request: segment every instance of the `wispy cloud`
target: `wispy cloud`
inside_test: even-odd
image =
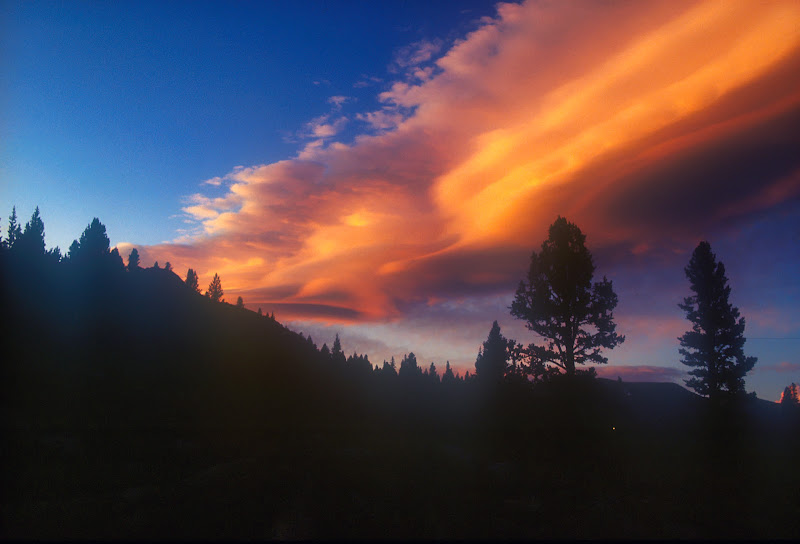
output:
[[[796,373],[800,374],[800,361],[788,362],[790,361],[782,361],[778,363],[770,365],[759,365],[756,367],[756,371],[763,372],[790,373]]]
[[[365,74],[362,74],[360,79],[353,84],[353,88],[363,88],[373,86],[377,84],[382,83],[385,79],[375,76],[369,76]]]
[[[393,61],[389,68],[391,72],[397,72],[411,68],[414,69],[423,64],[431,60],[435,55],[441,51],[443,45],[440,40],[421,40],[400,48],[396,52]]]
[[[328,138],[336,135],[344,126],[348,121],[347,117],[343,116],[334,119],[328,114],[313,119],[306,125],[308,137],[316,138]]]
[[[356,118],[367,123],[375,129],[383,131],[386,130],[394,129],[405,119],[404,115],[395,109],[389,108],[369,112],[361,113],[356,114]]]
[[[328,98],[328,103],[334,106],[339,111],[345,103],[355,100],[353,99],[355,98],[341,95],[336,95]]]
[[[205,273],[220,272],[230,293],[246,292],[253,302],[280,304],[285,316],[309,318],[320,308],[319,319],[347,321],[388,320],[425,301],[511,291],[556,214],[566,215],[583,229],[606,270],[642,259],[664,259],[683,264],[682,248],[692,248],[700,234],[726,222],[743,220],[799,196],[800,38],[796,29],[800,6],[796,2],[710,3],[547,3],[499,4],[497,14],[447,50],[437,42],[418,42],[401,50],[393,63],[404,75],[378,96],[385,108],[355,116],[370,126],[349,145],[333,141],[349,120],[332,112],[308,122],[304,135],[309,140],[294,159],[232,171],[223,197],[191,196],[183,211],[203,226],[202,234],[184,245],[167,244],[145,248],[151,257]],[[329,99],[334,109],[345,103],[342,96]]]
[[[215,186],[219,186],[223,183],[223,178],[218,176],[211,178],[202,182],[203,184],[208,185]]]

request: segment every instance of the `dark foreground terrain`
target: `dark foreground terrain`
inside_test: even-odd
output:
[[[3,264],[2,395],[0,462],[0,535],[4,538],[70,539],[225,538],[659,538],[800,538],[800,427],[796,414],[778,405],[751,398],[717,408],[675,384],[620,383],[586,377],[537,385],[505,384],[496,389],[481,387],[476,381],[441,383],[353,368],[325,359],[311,343],[271,319],[191,293],[172,272],[152,269],[98,274],[88,270]]]

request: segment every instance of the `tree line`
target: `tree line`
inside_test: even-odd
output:
[[[568,378],[581,374],[594,375],[594,369],[584,370],[586,364],[608,364],[602,350],[612,349],[625,341],[625,336],[617,334],[614,313],[618,300],[611,281],[605,277],[594,282],[595,264],[579,227],[559,216],[552,225],[539,251],[532,251],[528,273],[520,282],[509,308],[512,316],[525,322],[526,327],[540,339],[526,345],[504,337],[497,322],[493,322],[487,338],[479,348],[473,373],[455,374],[448,361],[441,373],[434,362],[420,366],[413,351],[405,355],[398,366],[393,359],[373,366],[366,354],[344,355],[338,333],[332,346],[317,347],[309,335],[303,339],[318,352],[320,360],[357,374],[373,374],[382,378],[445,384],[470,381],[493,387],[504,383],[533,384],[564,376]],[[745,319],[730,301],[731,290],[723,263],[718,261],[708,242],[700,241],[684,271],[692,294],[679,303],[692,327],[679,338],[681,363],[691,368],[686,387],[715,401],[745,395],[745,377],[755,365],[757,359],[744,353]],[[135,273],[141,268],[139,252],[133,247],[124,266],[118,248],[111,248],[105,226],[96,217],[63,255],[58,247],[46,250],[44,224],[38,206],[25,226],[20,225],[15,206],[9,218],[6,238],[0,237],[0,253],[5,259],[89,268],[99,271],[115,270]],[[216,272],[203,296],[217,302],[225,302],[221,278]],[[182,282],[194,293],[201,294],[198,273],[190,268]],[[793,384],[784,391],[784,402],[798,405],[797,385]],[[244,310],[244,301],[240,295],[235,305]],[[174,272],[167,261],[162,270]],[[156,261],[152,268],[162,269]],[[276,321],[273,313],[266,318]]]

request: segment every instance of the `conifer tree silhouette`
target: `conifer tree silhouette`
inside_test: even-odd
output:
[[[340,337],[337,332],[331,351],[331,357],[335,363],[343,364],[346,362],[346,358],[341,347]]]
[[[450,365],[449,360],[446,363],[446,368],[441,380],[441,384],[446,384],[453,383],[455,379],[455,376]]]
[[[191,289],[199,293],[201,290],[199,286],[199,279],[197,273],[193,269],[189,268],[186,275],[185,284]]]
[[[783,392],[780,401],[782,405],[793,406],[800,406],[800,389],[797,384],[793,382],[791,385],[786,387]]]
[[[513,316],[526,321],[527,328],[543,338],[545,345],[530,344],[527,349],[533,365],[553,364],[569,375],[575,375],[576,366],[588,363],[606,364],[609,360],[601,355],[601,348],[611,349],[624,341],[625,337],[617,334],[612,310],[617,306],[617,296],[613,290],[612,283],[604,277],[602,281],[591,284],[595,268],[590,252],[585,245],[585,236],[576,225],[559,216],[549,229],[549,238],[541,245],[541,251],[532,253],[527,281],[521,281],[510,309]]]
[[[13,206],[11,216],[9,217],[9,221],[7,233],[6,244],[9,249],[11,249],[15,246],[16,242],[22,234],[21,227],[18,223],[18,220],[15,206]]]
[[[45,230],[38,206],[37,206],[30,220],[26,224],[22,233],[19,237],[15,237],[14,245],[22,252],[28,255],[45,255]]]
[[[109,263],[115,268],[120,269],[124,269],[124,264],[121,256],[119,252],[118,248],[114,247],[109,254]]]
[[[224,302],[223,297],[224,293],[219,275],[216,272],[206,292],[207,297],[217,302]]]
[[[509,356],[509,348],[510,342],[501,334],[498,322],[495,320],[490,331],[487,339],[483,344],[479,351],[475,364],[476,375],[483,383],[498,383],[502,381],[507,371]]]
[[[129,271],[131,271],[139,269],[140,263],[140,257],[137,249],[134,247],[131,251],[128,258],[128,263],[127,267]]]
[[[734,394],[744,394],[744,377],[754,367],[757,358],[744,356],[743,347],[746,341],[744,336],[745,322],[738,309],[729,303],[730,288],[723,263],[717,261],[709,243],[702,240],[695,250],[685,271],[693,295],[686,297],[679,307],[686,312],[686,317],[692,324],[692,329],[679,337],[681,363],[694,368],[688,372],[693,377],[685,381],[686,385],[702,395],[716,400],[723,391]]]
[[[434,362],[431,362],[430,366],[428,369],[428,375],[431,380],[437,382],[437,384],[440,380],[437,369]]]
[[[73,241],[69,249],[69,260],[76,264],[90,266],[95,266],[105,262],[110,263],[112,260],[110,257],[110,242],[106,232],[106,228],[96,216],[85,229],[78,240]],[[113,259],[115,265],[117,259]],[[121,264],[121,257],[118,262]]]
[[[412,351],[404,356],[401,361],[398,375],[405,378],[422,374],[422,371],[419,367],[417,361],[416,356]]]

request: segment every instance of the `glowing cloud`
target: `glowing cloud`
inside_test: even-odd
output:
[[[195,268],[204,279],[219,271],[227,293],[242,294],[251,306],[278,305],[288,316],[317,317],[322,321],[387,319],[401,314],[406,305],[471,293],[510,291],[518,280],[530,250],[539,244],[555,215],[566,215],[588,233],[594,251],[623,247],[621,259],[691,245],[698,230],[714,221],[746,216],[800,196],[800,165],[797,128],[800,123],[800,4],[794,1],[761,3],[712,1],[696,3],[549,3],[499,4],[497,16],[446,50],[437,42],[419,42],[401,51],[393,63],[409,75],[378,96],[386,108],[355,115],[381,133],[358,135],[351,144],[329,142],[348,120],[323,115],[306,126],[313,140],[293,160],[233,170],[224,197],[192,195],[183,211],[202,227],[202,234],[181,242],[143,248],[143,260],[171,261],[176,269]],[[681,225],[670,224],[662,208],[684,206]],[[336,95],[328,101],[338,109],[347,99]],[[223,178],[213,178],[205,183],[219,187]]]

